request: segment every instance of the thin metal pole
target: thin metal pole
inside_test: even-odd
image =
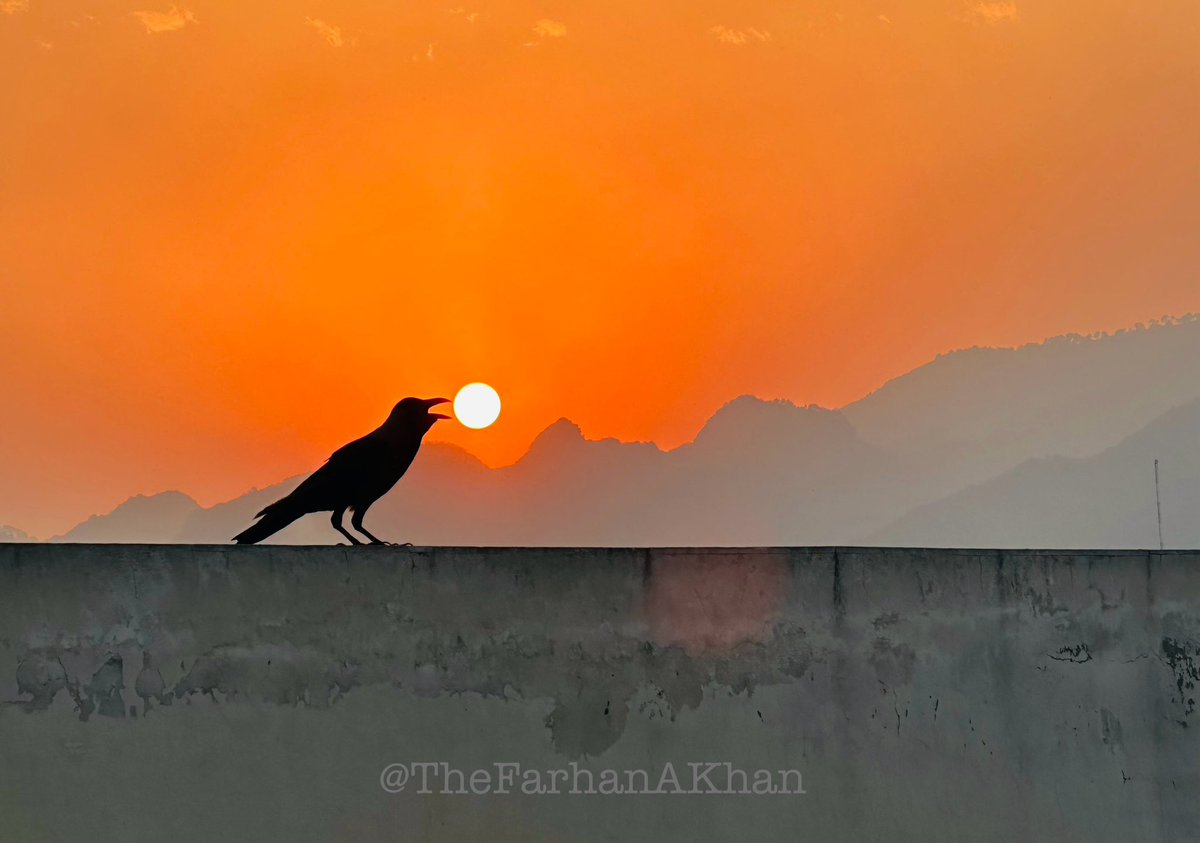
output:
[[[1159,460],[1155,458],[1154,463],[1155,484],[1157,521],[1160,550],[1164,549],[1162,522],[1161,502],[1159,482]]]

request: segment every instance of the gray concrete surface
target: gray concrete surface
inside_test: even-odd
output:
[[[679,550],[0,545],[0,841],[346,842],[363,841],[1200,841],[1196,684],[1200,654],[1200,553],[865,549],[683,549]],[[797,788],[778,771],[797,770],[804,793],[585,793],[609,769],[626,785],[659,784],[668,763],[684,789],[728,789],[724,768],[693,782],[696,762],[724,762],[751,775],[765,769],[776,787]],[[380,787],[385,766],[418,761],[492,774],[486,793],[458,793],[458,780],[427,767],[426,794],[413,775],[399,794]],[[532,770],[559,793],[521,793]],[[522,765],[505,794],[500,764]]]

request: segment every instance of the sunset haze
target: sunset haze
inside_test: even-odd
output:
[[[456,443],[493,466],[516,462],[538,433],[564,416],[589,435],[677,446],[692,439],[717,408],[741,394],[840,408],[947,350],[974,345],[1012,346],[1067,332],[1107,331],[1200,308],[1200,5],[1193,0],[818,2],[420,2],[0,2],[0,477],[0,521],[46,538],[135,494],[181,489],[206,506],[314,469],[334,448],[378,426],[400,397],[447,395],[476,380],[497,388],[505,410],[486,431],[442,421],[429,439]]]

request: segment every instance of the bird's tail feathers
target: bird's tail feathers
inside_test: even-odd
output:
[[[233,542],[251,544],[256,543],[265,539],[287,526],[305,513],[298,508],[288,505],[287,497],[266,507],[255,516],[260,520],[233,538]]]

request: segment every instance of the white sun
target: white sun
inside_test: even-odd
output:
[[[489,385],[482,383],[471,383],[460,389],[453,401],[453,409],[455,416],[464,426],[474,429],[486,428],[495,422],[500,413],[501,405],[498,393]]]

